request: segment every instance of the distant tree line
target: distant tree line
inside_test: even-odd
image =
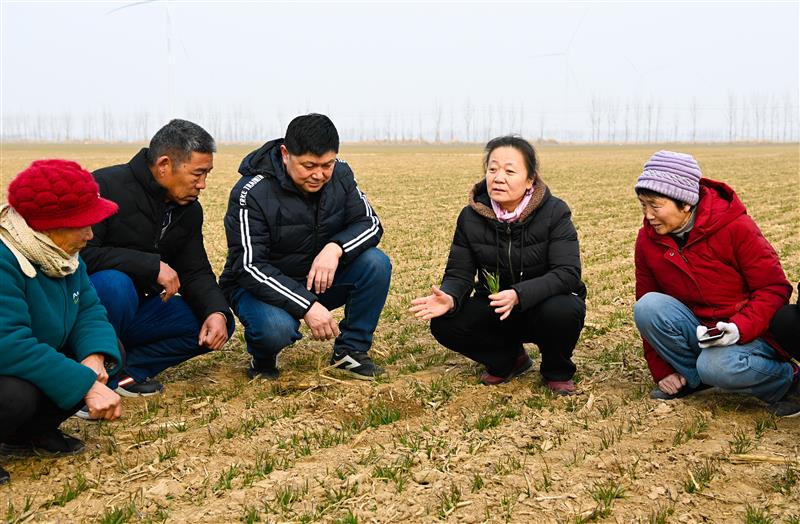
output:
[[[743,95],[730,91],[726,98],[708,106],[694,97],[681,106],[666,105],[656,98],[621,98],[610,96],[592,96],[584,107],[535,107],[532,102],[501,102],[479,105],[467,98],[460,101],[436,99],[426,108],[345,112],[327,111],[336,123],[343,140],[358,142],[426,142],[431,143],[482,142],[499,134],[516,133],[537,141],[616,143],[693,142],[796,142],[800,136],[797,94],[788,93],[781,95],[757,93]],[[169,118],[177,116],[195,121],[204,126],[221,142],[257,142],[282,135],[289,118],[295,114],[306,113],[310,108],[289,111],[284,109],[255,110],[241,106],[226,107],[188,107],[179,114],[169,115],[143,109],[126,113],[114,112],[109,108],[79,114],[66,111],[57,114],[7,112],[1,116],[0,135],[3,141],[66,142],[144,142]]]

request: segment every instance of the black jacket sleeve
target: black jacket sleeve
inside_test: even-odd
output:
[[[224,222],[228,245],[228,267],[239,286],[260,300],[285,310],[298,319],[302,318],[311,306],[317,300],[317,296],[308,290],[300,283],[284,274],[269,262],[270,244],[269,226],[266,221],[266,216],[251,189],[243,200],[238,197],[239,192],[234,188],[235,197],[231,197]]]
[[[571,219],[571,212],[565,203],[558,201],[549,217],[550,221],[547,259],[549,270],[543,275],[517,283],[512,286],[519,296],[520,310],[525,311],[535,306],[543,300],[555,295],[573,293],[581,288],[581,265],[577,232]],[[545,217],[535,217],[540,219]]]
[[[204,244],[202,233],[203,216],[201,210],[196,213],[200,216],[192,220],[198,222],[185,246],[180,250],[178,256],[173,260],[174,268],[180,279],[180,293],[201,323],[212,313],[219,312],[224,314],[228,322],[232,321],[233,317],[225,297],[218,284],[208,259]]]
[[[479,266],[468,239],[464,231],[468,213],[472,211],[467,207],[462,210],[458,218],[444,276],[440,289],[454,298],[455,306],[453,312],[458,311],[463,302],[470,294],[474,285],[476,273]]]
[[[332,237],[331,241],[336,243],[342,248],[343,253],[339,263],[343,265],[353,260],[366,250],[377,245],[383,233],[381,222],[364,194],[358,187],[351,170],[345,163],[341,162],[342,171],[333,175],[340,177],[344,187],[345,195],[345,217],[346,227]]]

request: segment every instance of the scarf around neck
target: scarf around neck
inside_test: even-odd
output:
[[[497,218],[501,222],[515,222],[519,219],[532,197],[533,193],[533,187],[525,192],[525,194],[519,205],[511,212],[504,210],[500,205],[490,198],[492,208]]]
[[[0,208],[0,239],[14,255],[19,263],[23,273],[30,278],[34,278],[36,274],[35,264],[50,278],[58,278],[68,276],[77,270],[79,263],[78,254],[69,255],[59,247],[44,233],[32,230],[23,217],[8,204],[3,204]]]

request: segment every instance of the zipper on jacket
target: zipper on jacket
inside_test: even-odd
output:
[[[511,279],[511,284],[515,283],[513,267],[512,260],[511,252],[512,248],[512,240],[511,225],[507,224],[506,231],[508,235],[507,243],[508,241],[508,248],[507,252],[509,267],[509,271]]]
[[[314,218],[313,229],[313,240],[312,253],[317,254],[318,240],[318,234],[319,214],[320,202],[321,198],[317,198],[315,202]]]

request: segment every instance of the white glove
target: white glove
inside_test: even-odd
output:
[[[723,337],[707,342],[698,342],[699,347],[703,349],[711,347],[720,347],[732,345],[739,341],[740,336],[738,328],[735,323],[730,322],[728,323],[719,321],[716,325],[716,328],[723,332]],[[702,338],[707,333],[708,329],[707,327],[701,325],[696,327],[696,332],[698,340]]]

